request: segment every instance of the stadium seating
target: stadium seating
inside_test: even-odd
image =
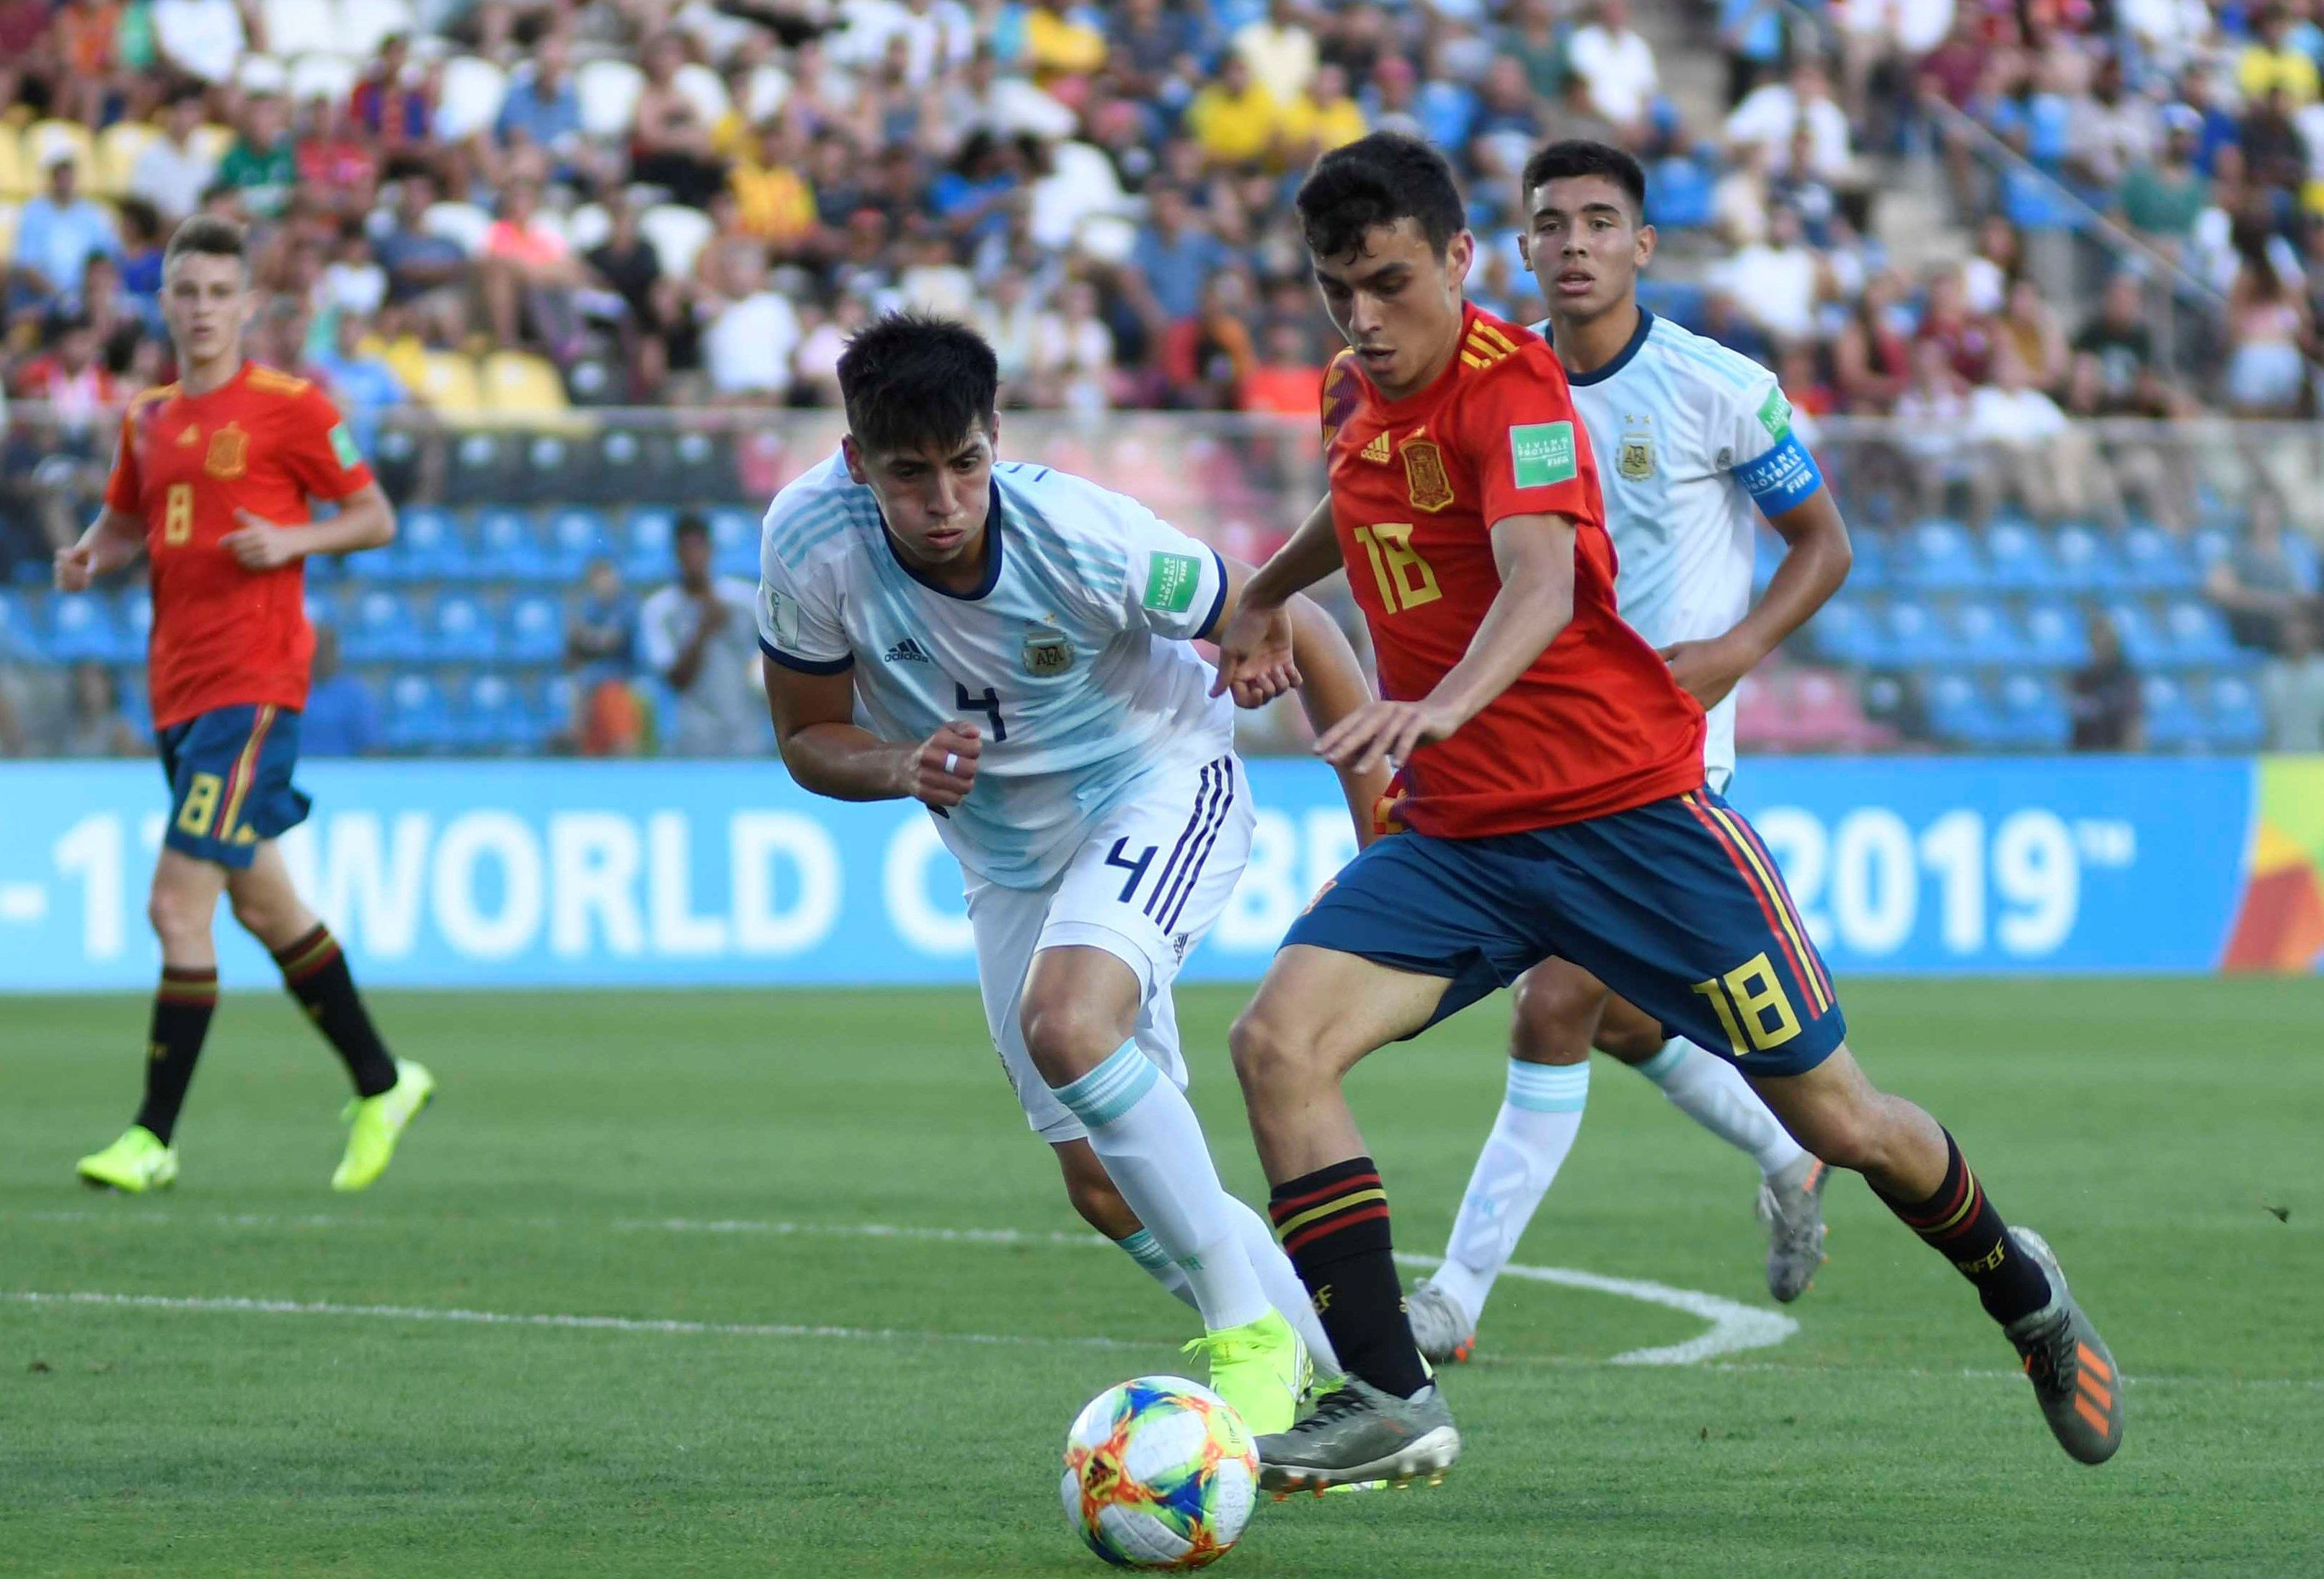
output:
[[[52,595],[50,605],[48,655],[53,662],[65,663],[89,661],[110,664],[135,656],[120,628],[109,597],[102,592],[91,592]]]

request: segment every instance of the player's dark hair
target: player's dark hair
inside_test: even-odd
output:
[[[1630,200],[1634,217],[1644,219],[1646,184],[1645,172],[1639,162],[1627,151],[1603,143],[1575,139],[1552,143],[1540,149],[1527,161],[1522,174],[1522,190],[1529,205],[1533,192],[1548,181],[1595,176],[1605,179],[1622,189]]]
[[[994,351],[975,331],[954,320],[914,310],[880,315],[851,337],[835,369],[851,434],[865,450],[881,453],[937,448],[963,442],[980,421],[989,432],[996,423],[999,371]]]
[[[690,509],[678,512],[672,528],[674,540],[693,538],[706,540],[709,536],[709,528],[706,519],[699,511]]]
[[[1426,142],[1396,132],[1376,132],[1323,154],[1303,181],[1295,200],[1307,245],[1316,257],[1337,258],[1358,253],[1370,231],[1409,217],[1415,221],[1439,258],[1466,225],[1466,211],[1452,170],[1443,156]]]
[[[197,214],[184,220],[171,235],[164,253],[164,266],[180,255],[195,254],[228,257],[243,263],[247,269],[248,258],[245,233],[241,226],[218,215]]]

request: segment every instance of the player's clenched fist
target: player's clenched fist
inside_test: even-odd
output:
[[[944,725],[917,748],[912,762],[908,794],[933,808],[943,809],[956,806],[967,796],[973,787],[982,747],[981,736],[975,726],[953,720]]]
[[[97,576],[94,547],[78,544],[56,550],[53,562],[53,578],[56,589],[69,593],[76,593],[87,590]]]
[[[290,533],[245,510],[236,510],[235,518],[242,526],[219,540],[220,546],[231,553],[244,568],[255,572],[275,569],[300,557]]]

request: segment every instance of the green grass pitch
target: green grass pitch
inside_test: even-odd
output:
[[[536,994],[379,996],[379,1015],[399,1050],[433,1063],[443,1094],[371,1195],[332,1196],[339,1070],[283,999],[229,994],[180,1137],[186,1171],[175,1192],[146,1202],[84,1193],[70,1165],[126,1122],[144,1006],[124,998],[0,1002],[0,1574],[1091,1574],[1101,1571],[1064,1527],[1054,1491],[1062,1431],[1084,1399],[1124,1375],[1174,1369],[1192,1318],[1111,1250],[1078,1242],[1047,1153],[1022,1128],[967,992]],[[1781,1344],[1687,1367],[1611,1365],[1613,1355],[1702,1333],[1683,1312],[1572,1286],[1504,1283],[1476,1362],[1448,1375],[1468,1454],[1441,1490],[1265,1505],[1221,1574],[1250,1575],[2297,1574],[2323,1573],[2324,981],[1850,983],[1853,1040],[1875,1077],[1924,1102],[1954,1128],[2003,1212],[2047,1233],[2133,1380],[2126,1448],[2095,1472],[2062,1456],[1968,1288],[1847,1177],[1830,1194],[1832,1258]],[[1582,1139],[1523,1245],[1520,1261],[1659,1282],[1766,1307],[1749,1165],[1679,1119],[1644,1082],[1601,1060]],[[1352,1085],[1408,1251],[1436,1251],[1499,1091],[1499,1004],[1372,1059]],[[1231,1188],[1263,1196],[1222,1046],[1240,991],[1182,993],[1199,1103]],[[24,1299],[72,1293],[328,1305],[335,1312]],[[627,1319],[629,1325],[442,1320],[448,1311]],[[1009,1235],[849,1233],[867,1223]]]

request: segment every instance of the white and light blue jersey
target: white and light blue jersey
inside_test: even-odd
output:
[[[1641,309],[1637,329],[1620,353],[1595,371],[1567,374],[1572,399],[1596,456],[1608,529],[1618,556],[1617,603],[1623,618],[1656,648],[1722,635],[1749,610],[1757,522],[1802,503],[1823,485],[1814,461],[1792,430],[1791,410],[1773,374],[1745,356]],[[1710,710],[1705,762],[1714,786],[1722,786],[1734,771],[1734,697]],[[1535,331],[1550,336],[1546,319]]]
[[[761,647],[775,663],[809,673],[853,672],[859,717],[889,741],[920,741],[952,719],[976,725],[984,742],[973,792],[936,823],[946,845],[973,874],[1009,888],[1040,888],[1068,863],[1086,828],[1151,778],[1213,760],[1232,749],[1232,703],[1208,696],[1213,670],[1187,643],[1213,626],[1225,599],[1225,566],[1214,550],[1164,522],[1136,501],[1052,468],[1011,461],[993,466],[986,579],[975,591],[957,595],[923,578],[898,557],[870,489],[853,481],[837,453],[782,489],[764,517],[759,616]]]

